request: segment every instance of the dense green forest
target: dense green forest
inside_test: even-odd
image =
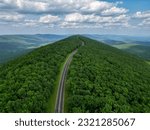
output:
[[[42,47],[39,48],[33,51],[28,54],[8,63],[0,66],[0,112],[47,112],[48,103],[51,96],[53,92],[55,85],[56,78],[59,72],[59,69],[61,65],[65,60],[68,54],[72,52],[75,49],[80,46],[81,43],[79,39],[75,36],[76,37],[71,37],[64,40],[62,40],[53,44]],[[55,98],[54,101],[55,103]]]
[[[93,40],[88,39],[81,37],[85,44],[86,45],[79,48],[78,53],[74,57],[69,70],[67,77],[66,85],[65,104],[65,111],[68,112],[150,112],[150,66],[143,60],[139,58],[121,51],[117,49]]]
[[[47,112],[48,103],[51,99],[54,92],[56,85],[57,76],[59,75],[61,66],[64,62],[70,53],[77,48],[79,48],[77,52],[74,56],[69,69],[65,85],[65,112],[150,112],[150,65],[143,60],[135,56],[122,51],[99,42],[80,36],[73,36],[66,39],[57,42],[53,44],[47,45],[34,50],[25,55],[20,57],[15,60],[2,65],[0,65],[0,112]],[[53,99],[54,102],[57,99]]]

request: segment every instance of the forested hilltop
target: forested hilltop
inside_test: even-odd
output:
[[[69,72],[67,76],[66,86],[65,105],[65,111],[68,112],[150,112],[150,66],[143,61],[143,60],[114,48],[96,41],[81,37],[85,44],[86,45],[78,49],[78,53],[74,57],[70,67]]]
[[[28,54],[23,56],[0,67],[0,112],[47,112],[49,105],[49,100],[56,101],[56,97],[52,97],[54,90],[57,86],[56,87],[57,77],[59,76],[61,67],[70,53],[77,48],[79,48],[77,52],[74,56],[68,71],[67,78],[65,84],[65,104],[64,108],[65,112],[150,112],[150,65],[143,60],[137,57],[117,49],[109,46],[97,41],[80,36],[73,36],[68,38],[49,45],[38,48]]]
[[[30,53],[4,65],[0,68],[0,112],[47,112],[48,103],[54,90],[57,75],[59,74],[60,67],[61,65],[65,60],[68,54],[72,52],[75,49],[80,46],[81,43],[78,37],[74,36],[49,45],[42,47],[31,52]],[[55,98],[54,101],[55,103]]]

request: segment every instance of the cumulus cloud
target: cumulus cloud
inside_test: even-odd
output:
[[[144,19],[139,25],[141,26],[145,26],[150,28],[150,18],[146,18],[148,19]]]
[[[40,17],[39,22],[45,24],[55,23],[61,20],[60,19],[58,16],[47,15],[45,16]]]
[[[68,0],[70,1],[62,0],[36,0],[38,1],[32,0],[0,0],[2,1],[0,7],[4,9],[4,8],[6,9],[8,7],[12,9],[14,8],[14,10],[19,12],[22,13],[41,13],[62,14],[77,12],[82,13],[100,13],[100,11],[103,11],[104,14],[109,14],[107,13],[113,12],[113,14],[117,13],[118,15],[118,12],[125,13],[127,9],[116,7],[118,4],[117,2],[116,4],[112,3],[103,1],[93,0]]]
[[[3,22],[18,22],[23,20],[24,16],[16,13],[6,14],[8,13],[0,13],[0,21]]]
[[[142,24],[145,25],[149,25],[150,28],[150,18],[146,18],[148,19],[143,20]]]
[[[128,22],[130,18],[126,13],[130,10],[120,7],[123,2],[118,1],[114,3],[101,0],[35,0],[0,0],[0,12],[5,12],[5,15],[0,14],[0,20],[12,22],[17,21],[27,26],[34,26],[38,25],[45,26],[49,26],[54,25],[60,27],[72,27],[76,28],[81,27],[95,27],[99,28],[105,26],[125,26],[129,25]],[[143,15],[142,12],[138,13],[138,11],[136,15],[135,13],[135,17],[140,17],[140,15]],[[148,14],[145,13],[145,18]]]
[[[128,10],[124,8],[122,8],[112,7],[112,8],[104,10],[102,13],[102,15],[113,15],[124,14],[128,12]]]
[[[111,26],[115,25],[116,27],[116,25],[121,26],[126,26],[127,28],[128,22],[128,21],[130,18],[124,14],[123,15],[115,16],[114,17],[110,16],[105,17],[93,14],[89,15],[91,14],[82,15],[84,14],[77,13],[74,13],[70,14],[66,15],[66,16],[64,20],[65,21],[62,25],[66,27],[66,26],[70,27],[68,26],[74,27],[72,26],[82,27],[89,26],[93,27],[94,26],[98,27],[105,26]],[[82,26],[79,26],[80,25]]]
[[[38,19],[33,19],[35,20],[30,19],[26,19],[24,22],[25,25],[28,26],[40,26],[38,25],[43,26],[41,25],[53,26],[57,24],[59,24],[57,23],[61,20],[58,16],[48,15],[44,15],[46,16],[42,16]]]
[[[132,16],[135,18],[142,18],[142,19],[146,18],[150,18],[150,11],[141,12],[139,11],[137,12]]]
[[[100,11],[113,7],[113,4],[111,3],[106,2],[102,1],[96,1],[95,0],[88,2],[83,4],[83,5],[80,9],[81,12],[96,13],[100,13]]]
[[[148,28],[146,27],[150,28],[150,18],[147,18],[143,20],[141,21],[143,22],[139,23],[139,26],[145,27]]]
[[[20,12],[23,13],[33,13],[46,11],[48,7],[47,3],[42,2],[38,1],[28,0],[1,0],[1,4],[0,7],[4,9],[8,9],[9,8],[13,10],[14,11]]]
[[[67,22],[96,22],[98,20],[98,16],[94,16],[93,14],[91,15],[83,15],[79,13],[74,13],[66,15],[64,20]]]
[[[83,15],[79,13],[74,13],[66,15],[65,20],[67,22],[94,22],[98,23],[107,22],[123,22],[128,21],[128,17],[125,15],[121,15],[114,17],[109,16],[107,17],[100,16],[92,14],[90,15]]]
[[[136,12],[133,16],[133,18],[135,18],[141,21],[140,22],[138,25],[141,26],[145,27],[143,26],[148,27],[150,27],[150,9],[149,11],[139,12],[141,11]]]

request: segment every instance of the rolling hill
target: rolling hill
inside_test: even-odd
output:
[[[136,55],[141,58],[145,60],[146,60],[150,61],[150,46],[143,45],[139,44],[131,44],[125,43],[127,44],[113,45],[113,46],[126,52]]]
[[[148,36],[136,36],[120,35],[108,35],[110,34],[106,35],[90,34],[85,34],[82,36],[86,36],[86,37],[94,39],[98,41],[101,41],[105,43],[110,45],[113,44],[122,43],[120,42],[125,43],[129,43],[140,44],[150,46],[150,37]]]
[[[3,63],[13,59],[29,52],[36,48],[46,44],[51,43],[64,38],[67,36],[63,35],[59,35],[45,34],[37,34],[35,35],[1,35],[0,38],[0,63]]]
[[[25,55],[5,64],[0,67],[0,112],[48,112],[51,107],[50,100],[54,102],[56,101],[56,97],[52,96],[57,88],[56,84],[61,70],[61,67],[64,63],[69,54],[73,52],[77,47],[78,49],[77,53],[74,56],[68,71],[67,78],[65,84],[65,107],[64,105],[65,112],[150,112],[150,70],[150,66],[143,60],[133,55],[123,52],[120,50],[102,43],[85,37],[79,36],[73,36],[57,42],[56,43],[43,46],[32,51]]]
[[[84,36],[86,36],[93,39],[104,42],[104,43],[112,46],[122,50],[129,53],[133,54],[139,57],[149,61],[150,59],[150,37],[146,36],[135,36],[119,35],[98,35],[94,34],[96,35],[85,34]]]
[[[0,64],[2,63],[6,63],[6,62],[22,55],[26,54],[34,49],[47,44],[50,43],[63,39],[67,37],[67,35],[63,35],[47,34],[37,34],[35,35],[1,35],[0,38]],[[99,35],[95,34],[91,35],[90,34],[86,34],[82,36],[84,36],[100,41],[122,50],[129,53],[139,56],[139,57],[144,59],[150,61],[150,52],[149,54],[150,48],[150,42],[149,37],[138,37],[118,35]]]

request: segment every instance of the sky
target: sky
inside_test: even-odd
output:
[[[146,36],[150,36],[150,0],[0,0],[0,35],[9,34],[108,34],[123,35]]]

